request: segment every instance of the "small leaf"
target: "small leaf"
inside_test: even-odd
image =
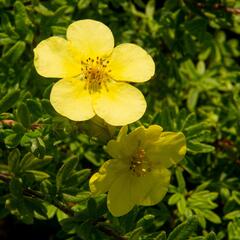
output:
[[[146,11],[145,9],[146,15],[147,17],[151,19],[153,19],[154,14],[155,10],[155,0],[149,0],[146,6]]]
[[[128,239],[131,240],[136,240],[140,239],[140,237],[142,234],[144,230],[143,227],[138,227],[134,229],[131,233]]]
[[[188,151],[192,152],[193,153],[206,153],[213,152],[215,149],[215,147],[207,144],[202,143],[192,140],[190,141],[188,141],[187,146]]]
[[[3,56],[3,60],[4,60],[10,64],[13,64],[17,62],[20,58],[25,50],[26,46],[25,42],[21,41],[19,41],[15,43],[15,45],[10,48]]]
[[[21,140],[22,136],[21,134],[16,134],[15,133],[8,135],[4,140],[4,141],[7,146],[12,148],[17,147]]]
[[[232,220],[236,218],[240,218],[240,210],[237,210],[233,211],[229,213],[224,216],[225,219],[229,219]]]
[[[190,89],[190,90],[188,94],[187,102],[187,106],[190,111],[194,111],[195,108],[198,100],[199,94],[199,90],[197,88],[194,88]]]
[[[15,197],[17,199],[18,199],[22,198],[23,192],[22,182],[18,179],[14,177],[14,178],[11,179],[9,186],[10,191],[14,198]]]
[[[169,235],[168,240],[185,240],[192,236],[197,229],[198,223],[197,218],[194,216],[190,218],[185,222],[177,226]]]
[[[18,90],[10,90],[5,96],[1,98],[0,103],[0,113],[8,111],[17,101],[19,98],[20,94],[20,90],[16,89]]]
[[[219,224],[221,223],[221,218],[216,214],[212,211],[210,210],[204,209],[206,210],[202,211],[204,217],[210,221],[214,223]]]
[[[27,105],[30,112],[34,115],[39,117],[42,116],[42,111],[40,103],[36,100],[30,99],[27,100]]]
[[[78,9],[81,9],[79,10],[87,8],[91,2],[91,0],[79,0],[77,5],[78,7]]]
[[[34,180],[38,182],[41,181],[42,181],[50,177],[49,174],[46,173],[46,172],[34,170],[27,170],[26,169],[25,174],[31,174],[33,176]]]
[[[24,5],[21,1],[16,1],[14,5],[15,11],[14,15],[15,19],[16,30],[17,30],[20,35],[25,36],[28,30],[28,26],[30,22],[29,18],[28,17],[27,12]]]
[[[52,116],[56,116],[57,114],[56,112],[52,106],[49,100],[45,99],[42,99],[41,101],[43,108],[44,111],[48,114]]]
[[[183,194],[177,193],[174,194],[169,198],[168,203],[169,205],[173,205],[177,204],[177,202],[181,199],[182,195]]]
[[[163,231],[158,235],[152,240],[167,240],[167,237],[166,232]]]
[[[18,169],[19,168],[20,156],[21,155],[19,150],[17,149],[12,150],[9,154],[8,159],[8,163],[9,171],[15,173],[16,173],[16,172]]]
[[[72,157],[66,161],[65,162],[59,170],[56,176],[56,186],[58,191],[59,191],[62,185],[69,177],[74,169],[75,169],[78,163],[78,159],[74,156]]]
[[[217,240],[217,237],[215,233],[214,232],[210,232],[206,237],[206,240]]]
[[[18,108],[17,111],[17,117],[20,122],[21,122],[24,127],[29,128],[31,125],[31,118],[30,113],[26,104],[25,103],[21,103]]]

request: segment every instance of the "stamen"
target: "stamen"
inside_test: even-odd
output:
[[[102,87],[105,87],[108,92],[107,83],[110,79],[109,75],[108,75],[111,70],[107,69],[107,66],[109,62],[109,60],[103,59],[98,56],[94,59],[89,57],[85,61],[81,61],[81,65],[86,66],[81,68],[82,72],[81,77],[82,80],[83,78],[86,82],[84,88],[88,90],[90,94],[91,93],[101,91]]]
[[[135,175],[138,177],[144,176],[146,173],[151,171],[151,163],[147,158],[145,155],[145,150],[139,147],[135,153],[132,157],[131,159],[129,168],[133,173]]]

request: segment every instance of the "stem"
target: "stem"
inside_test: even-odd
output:
[[[17,122],[15,120],[7,119],[3,120],[2,121],[1,119],[0,124],[6,125],[10,127],[11,127]],[[34,130],[42,127],[42,124],[34,123],[31,125],[31,129]]]
[[[48,202],[56,207],[69,216],[72,217],[74,216],[74,211],[69,208],[61,202],[57,200],[52,200],[54,201],[48,201]],[[24,190],[23,188],[23,193],[26,197],[27,196],[34,198],[37,198],[44,201],[47,201],[45,197],[41,192],[33,190],[29,188],[25,188]],[[1,180],[6,183],[9,184],[10,180],[11,182],[11,177],[8,175],[10,174],[0,173],[0,180]]]
[[[54,200],[50,201],[46,200],[44,194],[38,191],[33,190],[29,188],[25,188],[24,190],[23,188],[23,194],[30,197],[39,199],[43,201],[46,201],[62,211],[63,212],[70,217],[74,217],[74,212],[71,208],[67,207],[64,203],[58,200]],[[100,223],[101,220],[94,223],[98,228],[98,229],[107,235],[112,237],[113,239],[120,240],[126,240],[128,239],[124,237],[119,235],[110,228],[103,225],[101,221]],[[11,180],[11,176],[10,175],[6,173],[0,172],[0,181],[1,179],[4,183],[9,184]]]
[[[215,3],[217,4],[213,4],[212,7],[211,5],[212,9],[217,10],[221,10],[221,9],[228,13],[230,13],[238,15],[240,14],[240,8],[236,8],[228,7],[223,4],[219,3]],[[197,4],[196,2],[196,6],[200,9],[203,9],[207,7],[209,5],[207,5],[203,3],[198,2]]]

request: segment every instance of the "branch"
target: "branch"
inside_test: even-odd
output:
[[[61,202],[57,200],[49,201],[47,201],[45,197],[41,192],[33,190],[29,188],[25,188],[24,190],[23,188],[23,194],[26,196],[28,196],[33,198],[37,198],[41,200],[46,201],[53,205],[69,216],[72,217],[74,216],[74,212],[73,210],[69,208]],[[9,174],[1,173],[0,174],[0,180],[1,180],[7,184],[11,181],[11,178]]]
[[[217,4],[213,4],[212,7],[211,5],[212,9],[217,10],[221,10],[221,9],[228,13],[236,14],[236,15],[240,14],[240,8],[236,8],[228,7],[223,4],[219,3],[215,3]],[[196,3],[196,6],[201,9],[203,9],[209,6],[209,5],[202,3],[198,2],[200,3]]]
[[[95,226],[97,226],[99,230],[105,233],[106,235],[111,236],[115,239],[118,240],[127,240],[128,238],[121,236],[114,232],[112,229],[105,226],[99,223]]]
[[[17,122],[15,120],[7,119],[3,120],[2,121],[1,119],[0,124],[6,125],[10,127],[11,127]],[[31,129],[34,130],[42,127],[42,124],[34,123],[31,125]]]
[[[43,201],[46,201],[62,211],[63,212],[70,217],[72,217],[74,216],[74,212],[71,208],[67,207],[64,203],[58,200],[54,200],[50,201],[45,198],[44,194],[38,191],[33,190],[29,188],[25,188],[23,191],[23,194],[30,197],[39,199]],[[127,238],[119,235],[110,228],[102,224],[101,219],[100,220],[93,223],[98,229],[107,235],[112,237],[113,239],[118,240],[127,240]],[[9,184],[11,180],[11,176],[9,174],[0,172],[0,181],[1,179],[4,183]]]

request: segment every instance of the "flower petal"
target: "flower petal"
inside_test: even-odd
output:
[[[34,50],[34,64],[37,71],[40,75],[45,77],[62,78],[71,77],[76,75],[81,72],[81,65],[76,62],[75,61],[72,56],[69,47],[69,43],[65,39],[58,37],[51,37],[47,39],[40,42]]]
[[[153,163],[154,164],[166,167],[167,168],[174,164],[178,163],[181,159],[182,160],[186,152],[186,140],[184,134],[180,132],[179,133],[171,132],[162,132],[160,136],[159,140],[154,142],[155,143],[150,144],[145,148],[146,154],[148,157]]]
[[[146,109],[146,102],[141,92],[136,88],[126,83],[109,82],[106,89],[102,89],[100,93],[94,93],[93,98],[94,109],[97,115],[102,118],[111,125],[118,126],[125,125],[136,121],[141,118],[144,113]]]
[[[114,158],[121,159],[128,162],[129,164],[129,160],[136,150],[138,146],[139,145],[137,136],[143,131],[143,128],[138,128],[133,131],[129,134],[127,136],[127,126],[123,127],[122,127],[118,135],[117,140],[110,140],[107,145],[106,147],[106,151]]]
[[[121,44],[114,48],[110,60],[109,66],[108,66],[111,70],[111,74],[110,74],[112,78],[118,81],[141,82],[147,81],[154,75],[155,69],[155,65],[153,60],[151,56],[143,49],[135,44],[125,43],[126,44]]]
[[[113,183],[110,188],[107,199],[107,205],[109,210],[112,214],[114,216],[118,217],[126,214],[134,207],[135,203],[132,197],[132,193],[134,190],[131,180],[131,177],[129,172],[125,172],[125,173],[119,176]]]
[[[150,125],[146,130],[145,128],[145,133],[144,140],[145,144],[150,143],[159,139],[159,137],[160,137],[163,130],[163,128],[161,126],[157,125]]]
[[[127,166],[123,164],[120,160],[114,159],[113,160],[109,160],[104,163],[99,170],[100,171],[96,173],[90,178],[89,185],[91,192],[95,194],[99,194],[107,192],[110,188],[112,184],[120,175],[126,171],[126,168]]]
[[[146,179],[141,179],[144,180],[144,184],[148,186],[148,191],[145,191],[145,197],[138,202],[139,205],[149,206],[154,205],[160,202],[163,198],[167,192],[170,180],[170,171],[164,168],[162,169],[156,169],[151,172],[150,172],[149,176],[147,175],[146,174]]]
[[[110,29],[104,24],[100,22],[93,20],[88,19],[86,20],[80,20],[73,23],[68,27],[67,32],[67,39],[71,42],[73,47],[76,54],[80,56],[81,60],[89,57],[105,57],[110,55],[113,49],[114,45],[114,38],[112,33]]]
[[[72,120],[77,121],[83,121],[92,118],[95,114],[93,110],[91,96],[88,91],[84,89],[84,82],[80,80],[74,79],[62,79],[55,84],[52,89],[50,97],[50,101],[56,111],[60,114]]]

